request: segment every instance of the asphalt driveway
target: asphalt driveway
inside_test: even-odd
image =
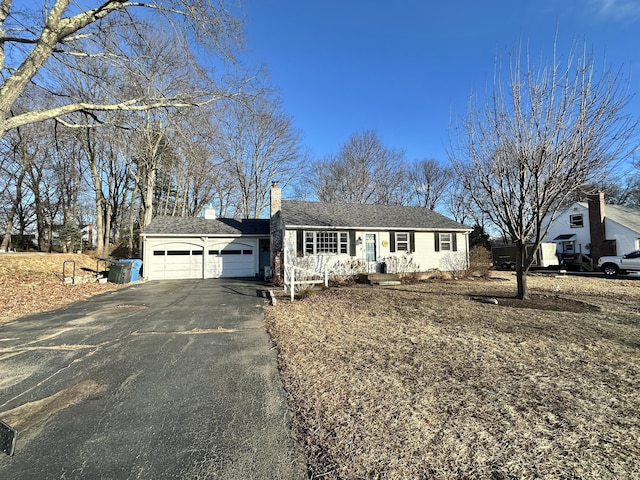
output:
[[[276,354],[264,329],[262,308],[266,299],[260,296],[261,284],[237,280],[191,280],[141,283],[57,310],[0,326],[0,419],[19,430],[14,457],[0,454],[0,478],[7,479],[271,479],[306,479],[304,460],[290,436],[285,398],[276,367]]]

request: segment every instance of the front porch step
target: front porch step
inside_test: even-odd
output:
[[[363,283],[383,285],[396,285],[401,284],[399,275],[395,274],[371,273],[358,274],[358,282]]]

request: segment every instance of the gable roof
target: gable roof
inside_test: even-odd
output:
[[[604,214],[605,218],[637,232],[640,232],[640,209],[612,204],[604,204]],[[577,202],[568,208],[579,205],[588,211],[588,204],[585,202]]]
[[[270,224],[268,219],[247,219],[239,220],[227,218],[207,219],[200,217],[186,217],[158,216],[153,218],[151,222],[145,229],[142,235],[186,235],[190,236],[199,235],[229,235],[233,236],[242,235],[269,235],[270,231]]]
[[[605,205],[604,214],[605,212],[605,219],[611,220],[636,232],[640,232],[640,210],[628,207],[617,205]]]
[[[424,207],[412,207],[392,205],[371,205],[340,203],[328,203],[282,200],[281,213],[280,213],[286,227],[318,227],[378,229],[438,230],[471,231],[472,229],[466,226]]]

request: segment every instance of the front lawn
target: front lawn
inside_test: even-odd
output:
[[[267,310],[268,329],[280,353],[281,375],[289,397],[294,433],[306,450],[311,478],[336,479],[388,478],[393,479],[531,478],[640,479],[640,309],[638,303],[640,281],[532,276],[528,283],[537,300],[556,310],[517,308],[501,298],[515,293],[515,279],[505,272],[503,280],[441,281],[382,288],[362,287],[333,289],[294,304],[283,300]],[[583,311],[573,301],[568,311],[560,311],[569,298],[587,301]],[[498,306],[481,300],[496,297]]]

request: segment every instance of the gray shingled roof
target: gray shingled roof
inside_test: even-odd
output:
[[[610,219],[636,232],[640,232],[640,209],[616,205],[611,205],[607,204],[604,209],[605,217]]]
[[[607,218],[619,224],[637,232],[640,232],[640,209],[618,205],[610,204],[605,204],[604,209],[605,218]],[[588,202],[577,202],[582,206],[588,210]]]
[[[202,217],[184,217],[158,216],[153,218],[150,224],[145,228],[144,235],[254,235],[269,235],[270,232],[269,219],[247,219],[239,220],[226,218],[210,219],[206,219]]]
[[[287,228],[314,226],[344,228],[383,229],[418,229],[441,230],[470,230],[472,229],[433,211],[426,208],[419,207],[349,204],[345,203],[326,203],[282,200],[281,215]]]

